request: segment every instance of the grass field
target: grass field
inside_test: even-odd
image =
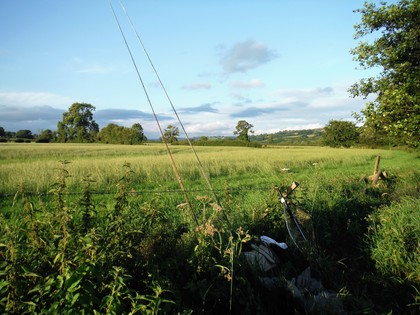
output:
[[[339,293],[339,304],[320,303],[310,314],[334,314],[343,308],[350,314],[373,313],[415,314],[420,304],[420,266],[418,259],[420,248],[419,156],[417,152],[371,149],[334,149],[322,147],[277,147],[255,148],[227,147],[196,147],[196,152],[224,209],[214,204],[214,197],[202,176],[196,160],[189,146],[172,146],[171,150],[188,192],[193,209],[188,209],[163,145],[151,144],[136,146],[88,144],[66,144],[6,143],[0,146],[0,308],[11,314],[38,313],[132,314],[191,313],[271,314],[273,310],[283,309],[285,314],[297,314],[306,304],[291,296],[287,280],[298,276],[308,265],[319,273],[325,287]],[[310,215],[316,243],[303,250],[290,246],[273,274],[282,284],[274,291],[267,291],[249,272],[241,254],[259,235],[267,235],[291,245],[278,196],[272,188],[277,184],[283,192],[294,180],[300,183],[292,202]],[[387,172],[387,178],[374,185],[368,178],[373,172],[377,155],[381,157],[380,169]]]
[[[130,189],[147,198],[153,196],[154,192],[176,191],[165,195],[170,203],[181,203],[184,199],[164,145],[154,144],[136,146],[89,144],[11,144],[0,144],[0,183],[0,194],[10,196],[5,201],[8,205],[18,190],[33,194],[48,194],[58,175],[63,161],[71,162],[65,166],[70,176],[66,179],[67,193],[78,194],[82,192],[84,179],[88,176],[93,182],[91,188],[96,194],[103,194],[102,200],[108,200],[107,194],[114,194],[117,189],[117,183],[126,171],[123,165],[131,165]],[[260,148],[232,147],[196,147],[195,150],[216,193],[222,195],[227,187],[236,192],[236,204],[245,210],[261,207],[274,185],[286,186],[295,181],[299,182],[304,190],[316,191],[321,184],[344,181],[357,180],[363,176],[372,175],[377,154],[381,156],[381,168],[392,174],[399,174],[404,176],[413,172],[416,158],[413,154],[399,151],[360,149],[334,149],[326,147],[282,147]],[[192,200],[198,195],[212,195],[199,167],[198,163],[190,147],[186,146],[172,146],[171,150],[179,172]]]
[[[88,174],[96,181],[95,188],[99,191],[106,191],[116,183],[123,173],[123,165],[129,163],[135,175],[133,179],[136,189],[159,189],[176,188],[177,184],[175,175],[163,145],[122,146],[117,145],[77,144],[32,144],[0,144],[0,179],[1,185],[0,194],[14,194],[22,183],[27,191],[46,193],[51,185],[61,161],[69,161],[67,168],[73,178],[69,180],[69,189],[77,191],[80,186],[80,180]],[[372,174],[376,156],[381,155],[381,168],[393,173],[408,173],[416,169],[412,166],[419,162],[414,155],[400,151],[360,149],[335,149],[323,147],[279,147],[258,149],[254,148],[222,147],[197,147],[195,149],[204,167],[205,171],[216,189],[222,189],[226,183],[233,187],[270,187],[275,184],[279,185],[294,180],[304,183],[311,182],[318,177],[334,178],[358,177]],[[204,188],[202,178],[198,164],[190,148],[177,146],[171,148],[174,158],[187,187],[193,189]]]

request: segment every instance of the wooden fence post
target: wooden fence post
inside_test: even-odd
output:
[[[376,160],[376,161],[374,169],[373,176],[374,176],[379,172],[380,156],[381,155],[377,155]]]

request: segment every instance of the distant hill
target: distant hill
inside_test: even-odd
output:
[[[254,141],[263,144],[291,145],[319,145],[321,142],[321,136],[323,132],[322,128],[317,129],[293,130],[287,130],[281,131],[271,134],[250,135],[250,141],[253,142]]]
[[[322,127],[318,129],[294,130],[287,130],[269,134],[249,135],[250,142],[239,141],[235,136],[208,136],[196,137],[191,139],[195,145],[212,146],[247,146],[258,147],[262,145],[321,145],[321,138],[323,131]],[[172,144],[176,145],[187,145],[188,143],[185,138],[181,138],[176,142]]]

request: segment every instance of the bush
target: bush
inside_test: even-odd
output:
[[[50,141],[50,139],[46,138],[40,138],[35,141],[37,143],[49,143]]]

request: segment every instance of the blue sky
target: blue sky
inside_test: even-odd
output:
[[[218,1],[143,1],[125,0],[123,3],[189,135],[198,136],[232,135],[238,120],[245,120],[254,125],[255,134],[270,133],[288,129],[322,128],[331,119],[352,120],[351,113],[362,109],[366,100],[351,98],[347,90],[354,83],[373,74],[373,70],[361,70],[349,51],[359,43],[353,39],[354,25],[360,21],[360,15],[352,11],[363,6],[363,1],[312,0]],[[94,118],[101,128],[111,123],[127,126],[140,122],[147,137],[156,137],[157,129],[150,107],[116,23],[108,0],[74,0],[70,1],[48,0],[0,0],[0,125],[8,131],[30,129],[34,134],[43,129],[55,129],[64,112],[75,102],[89,103],[96,107]],[[113,6],[126,36],[155,111],[163,128],[170,124],[177,124],[175,116],[118,1],[113,0]]]

